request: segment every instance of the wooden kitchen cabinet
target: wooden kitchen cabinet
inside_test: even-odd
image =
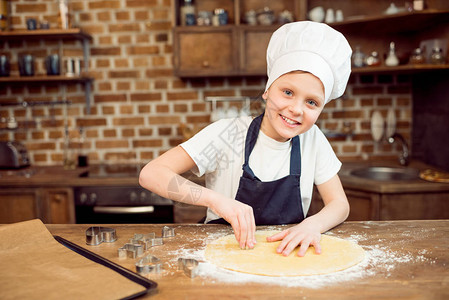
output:
[[[42,188],[41,191],[44,210],[43,213],[44,223],[55,224],[75,224],[75,211],[73,189],[71,188]]]
[[[173,40],[174,46],[174,75],[181,77],[229,76],[266,75],[265,51],[270,37],[279,24],[267,26],[260,25],[254,26],[247,25],[244,20],[245,12],[252,10],[259,10],[266,6],[273,10],[277,17],[282,10],[288,10],[294,13],[295,20],[308,20],[307,12],[311,9],[320,5],[325,9],[331,8],[335,10],[341,9],[344,15],[344,21],[328,24],[345,34],[353,50],[358,45],[367,56],[374,51],[378,52],[382,62],[382,66],[353,68],[352,73],[381,73],[403,72],[412,73],[444,69],[449,69],[449,63],[437,65],[427,63],[420,65],[407,64],[408,58],[412,50],[420,46],[421,41],[430,39],[447,37],[449,30],[449,2],[444,0],[427,0],[427,9],[422,11],[402,12],[386,16],[385,11],[392,1],[350,0],[315,0],[271,1],[253,0],[249,1],[239,0],[199,0],[195,1],[196,12],[203,11],[211,11],[215,8],[222,7],[228,11],[229,19],[228,25],[220,26],[181,26],[179,14],[182,0],[176,0],[174,7]],[[401,65],[394,67],[384,66],[383,61],[388,51],[390,42],[395,42],[397,54],[401,61]],[[211,50],[210,41],[198,38],[196,43],[186,44],[185,40],[194,40],[199,30],[203,33],[208,32],[215,37],[212,42],[218,45]],[[217,28],[231,32],[224,38],[224,34],[216,35],[212,34]],[[211,57],[217,59],[215,65],[211,67]],[[192,60],[192,65],[180,62]],[[402,4],[396,4],[400,9]],[[201,61],[201,57],[208,58]],[[222,53],[226,59],[221,58]],[[222,38],[223,42],[218,41]]]
[[[39,218],[45,223],[52,224],[62,224],[75,223],[74,202],[73,192],[72,188],[2,188],[0,191],[0,224],[19,222]]]
[[[37,218],[41,218],[43,209],[41,203],[38,190],[31,188],[10,188],[2,188],[0,191],[0,224],[13,223]]]
[[[279,24],[250,26],[244,23],[244,16],[246,11],[263,9],[267,5],[266,1],[256,0],[251,1],[235,0],[199,0],[195,1],[196,11],[211,11],[215,8],[224,8],[228,13],[228,24],[220,26],[180,26],[179,10],[183,0],[175,1],[174,11],[175,19],[173,31],[174,56],[173,56],[175,76],[184,77],[227,76],[241,76],[262,75],[266,74],[266,60],[265,55],[267,46],[272,33],[280,26]],[[296,16],[300,15],[300,5],[303,5],[303,0],[296,0],[292,1],[284,0],[269,3],[269,7],[278,15],[281,11],[286,10],[293,12]]]
[[[361,221],[372,220],[376,221],[383,220],[413,220],[436,219],[449,219],[449,192],[431,192],[385,193],[384,194],[350,189],[345,188],[345,192],[350,205],[350,213],[347,221]],[[320,211],[323,206],[322,200],[316,189],[314,191],[312,203],[310,207],[308,215],[312,215]]]
[[[174,56],[174,67],[178,76],[182,77],[194,74],[197,76],[205,76],[212,73],[218,76],[237,73],[238,69],[237,62],[236,31],[231,27],[215,27],[208,30],[200,26],[190,29],[183,27],[177,28],[174,32],[175,39],[174,44],[174,52],[178,54]]]

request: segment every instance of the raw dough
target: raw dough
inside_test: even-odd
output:
[[[365,258],[365,251],[358,245],[350,241],[326,235],[321,235],[321,242],[322,254],[315,254],[313,247],[309,247],[304,257],[297,256],[298,247],[287,257],[276,253],[276,249],[280,242],[267,242],[266,237],[271,236],[279,231],[258,231],[256,234],[257,243],[254,249],[248,250],[241,250],[236,240],[234,235],[229,235],[219,238],[206,246],[205,256],[208,261],[220,267],[240,272],[260,275],[273,276],[296,276],[325,274],[343,270],[359,263]]]

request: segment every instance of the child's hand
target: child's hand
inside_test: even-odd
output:
[[[298,250],[297,255],[301,257],[305,255],[306,252],[310,245],[314,246],[316,254],[321,254],[321,249],[320,242],[321,236],[320,232],[310,219],[305,219],[304,221],[297,225],[272,236],[267,238],[267,242],[272,242],[282,240],[277,249],[276,248],[277,253],[287,256],[300,244],[299,252]]]
[[[255,237],[255,231],[256,229],[254,216],[252,207],[241,202],[233,199],[229,199],[229,201],[217,201],[212,209],[216,213],[228,222],[230,223],[234,231],[234,233],[241,249],[249,248],[250,249],[254,248],[256,242]]]

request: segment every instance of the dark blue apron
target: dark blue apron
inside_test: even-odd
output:
[[[248,130],[245,143],[245,161],[243,167],[243,174],[240,179],[238,190],[235,198],[241,202],[250,205],[253,209],[256,225],[274,225],[299,223],[304,219],[300,189],[301,159],[299,135],[291,139],[292,145],[290,161],[290,174],[278,180],[263,182],[255,176],[249,165],[249,157],[255,145],[263,118],[263,113],[252,121]],[[222,218],[208,222],[214,224],[229,224]]]

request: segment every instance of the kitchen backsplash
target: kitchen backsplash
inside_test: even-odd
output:
[[[146,162],[183,141],[183,134],[193,132],[209,124],[212,110],[212,103],[204,101],[206,96],[240,96],[257,97],[265,87],[265,77],[195,79],[185,80],[172,76],[172,12],[171,1],[165,0],[142,1],[134,0],[84,1],[70,0],[70,10],[73,18],[83,30],[92,35],[90,69],[93,78],[91,114],[87,114],[83,88],[82,84],[64,86],[56,84],[12,84],[0,86],[0,104],[18,101],[33,103],[45,101],[68,100],[72,104],[47,106],[34,105],[22,106],[0,106],[1,129],[0,140],[17,140],[23,142],[29,150],[32,164],[37,165],[61,164],[63,155],[64,126],[67,122],[72,141],[76,144],[79,140],[79,129],[83,128],[85,136],[84,152],[88,154],[90,162]],[[352,75],[345,96],[327,104],[317,124],[329,135],[329,139],[340,159],[383,159],[396,157],[400,149],[385,142],[374,142],[371,136],[371,117],[374,111],[380,111],[385,118],[389,109],[394,109],[397,121],[397,130],[409,141],[411,133],[412,105],[411,78],[407,75]],[[26,19],[48,20],[51,29],[58,26],[58,9],[55,1],[32,2],[24,0],[11,1],[13,29],[26,29]],[[30,52],[37,57],[36,74],[45,74],[43,59],[58,48],[58,41],[37,41],[5,42],[0,40],[0,52],[9,54],[16,58],[19,53]],[[83,56],[77,41],[64,41],[64,56]],[[6,129],[4,125],[13,118],[19,127],[14,130]],[[256,101],[252,104],[253,113],[257,113],[260,103]],[[19,73],[14,62],[11,67],[11,73]]]

